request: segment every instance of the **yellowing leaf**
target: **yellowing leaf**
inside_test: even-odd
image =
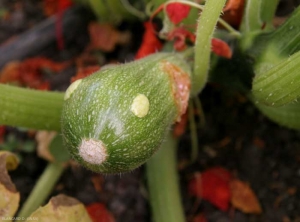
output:
[[[84,205],[77,200],[62,194],[55,197],[51,198],[48,204],[43,207],[41,207],[34,212],[33,212],[29,218],[38,218],[40,222],[41,221],[46,222],[54,222],[58,221],[69,222],[92,222],[86,210],[85,209]]]
[[[89,25],[89,33],[91,41],[91,48],[101,50],[106,52],[110,52],[114,50],[117,44],[126,44],[130,41],[131,37],[130,33],[128,32],[121,32],[116,29],[111,25],[106,23],[102,23],[92,22]]]
[[[0,218],[7,218],[7,221],[9,221],[9,217],[12,217],[15,213],[18,208],[19,204],[20,196],[19,191],[18,193],[15,186],[12,182],[8,174],[7,170],[11,170],[15,169],[18,165],[18,158],[13,154],[9,152],[5,151],[0,151],[0,205]]]
[[[245,213],[259,214],[263,212],[257,198],[255,194],[248,184],[239,180],[235,179],[230,182],[231,196],[231,202],[234,207],[240,210]]]
[[[54,137],[56,136],[57,132],[51,131],[53,132],[45,131],[38,131],[35,138],[37,142],[38,146],[37,147],[37,152],[38,156],[42,158],[51,162],[55,161],[53,156],[50,152],[49,150],[49,146]]]
[[[62,137],[61,135],[56,132],[52,131],[38,131],[35,138],[38,144],[37,149],[38,156],[39,156],[51,162],[57,161],[55,162],[65,162],[69,160],[70,158],[68,151],[65,148],[63,144]]]

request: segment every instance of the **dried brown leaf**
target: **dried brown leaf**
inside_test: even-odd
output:
[[[52,132],[46,131],[38,131],[36,134],[37,148],[37,152],[38,156],[46,160],[53,162],[54,160],[54,158],[52,154],[50,153],[49,148],[51,142],[55,136],[56,136],[57,132],[51,131]]]
[[[131,38],[131,37],[130,33],[126,32],[121,32],[116,29],[111,25],[106,23],[101,23],[93,22],[89,24],[89,31],[91,42],[91,48],[101,50],[106,52],[110,52],[114,50],[117,44],[125,44],[129,42]]]
[[[231,196],[231,202],[234,207],[240,210],[245,213],[259,214],[262,213],[262,210],[259,202],[255,194],[248,184],[237,179],[235,179],[230,182]]]
[[[51,198],[48,204],[43,207],[41,207],[34,212],[32,213],[30,218],[39,218],[40,221],[47,222],[59,221],[70,222],[92,222],[86,210],[85,209],[84,205],[74,198],[69,197],[65,195],[58,195],[58,196]]]
[[[17,191],[15,186],[12,182],[9,175],[8,174],[7,170],[11,170],[15,169],[18,165],[18,158],[12,153],[5,151],[0,151],[0,194],[1,192],[0,199],[0,218],[8,218],[13,216],[17,210],[19,205],[20,198],[20,194]]]

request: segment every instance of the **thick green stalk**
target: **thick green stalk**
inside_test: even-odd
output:
[[[53,188],[60,177],[64,170],[64,167],[62,163],[49,163],[48,165],[41,176],[37,182],[30,195],[24,204],[20,211],[18,215],[20,217],[27,217],[31,215],[35,210],[43,204],[53,189]]]
[[[177,141],[170,135],[169,135],[159,151],[147,162],[147,173],[148,187],[150,195],[150,200],[152,209],[153,221],[156,222],[184,222],[185,218],[180,195],[179,184],[176,165],[176,153]]]
[[[245,10],[244,8],[244,13],[241,26],[240,29],[243,34],[254,31],[256,31],[262,28],[261,14],[262,0],[247,0],[246,3]]]
[[[194,68],[194,72],[192,90],[192,96],[195,96],[202,90],[206,83],[210,64],[211,42],[212,37],[221,12],[225,4],[226,0],[207,0],[202,13],[198,22],[196,34],[195,51]]]
[[[0,85],[0,125],[7,125],[23,127],[35,129],[57,130],[58,132],[60,129],[60,116],[62,108],[64,94],[62,93],[33,90],[1,84]]]
[[[275,16],[276,11],[279,1],[280,0],[271,0],[273,1],[267,0],[262,0],[261,7],[261,11],[260,9],[261,15],[261,19],[265,25],[264,30],[268,30],[273,29],[273,19]]]

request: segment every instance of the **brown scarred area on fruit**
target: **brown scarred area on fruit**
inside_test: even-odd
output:
[[[172,83],[171,85],[174,98],[178,110],[178,114],[175,119],[176,123],[180,121],[181,117],[186,111],[188,104],[189,97],[191,85],[189,76],[186,72],[176,65],[168,61],[163,61],[161,62],[162,66],[162,70],[168,74]]]

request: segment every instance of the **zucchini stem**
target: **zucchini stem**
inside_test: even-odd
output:
[[[173,138],[171,134],[169,134],[165,142],[160,149],[147,163],[146,172],[147,174],[148,186],[150,197],[150,201],[152,209],[152,221],[157,222],[184,222],[185,218],[181,200],[178,177],[177,173],[176,160],[176,156],[177,140]]]
[[[58,180],[62,174],[64,170],[64,166],[63,163],[60,163],[56,162],[54,163],[49,163],[41,176],[38,180],[35,186],[24,204],[21,209],[18,215],[18,217],[25,217],[25,218],[29,216],[39,207],[43,204],[50,194],[53,189],[53,188]]]
[[[34,129],[40,129],[53,130],[60,131],[60,118],[63,102],[63,93],[41,91],[23,88],[2,84],[0,84],[0,125],[6,125],[22,127]]]

